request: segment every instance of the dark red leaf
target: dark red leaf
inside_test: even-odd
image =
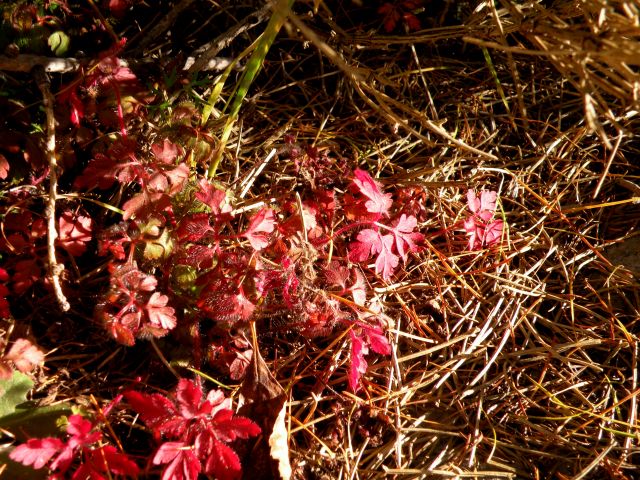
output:
[[[75,213],[71,211],[64,211],[59,220],[59,234],[58,243],[73,256],[80,256],[86,251],[87,243],[92,240],[93,220],[89,217]]]
[[[208,234],[216,231],[213,228],[210,224],[210,214],[206,213],[197,213],[185,217],[180,223],[176,232],[178,239],[183,242],[195,242],[200,240]]]
[[[103,154],[97,153],[82,174],[76,180],[74,184],[75,188],[80,188],[97,187],[103,190],[109,189],[115,183],[117,174],[119,170],[115,161]]]
[[[219,215],[222,213],[227,213],[231,211],[231,207],[229,205],[225,205],[226,199],[226,193],[222,190],[217,189],[205,179],[201,179],[199,182],[199,190],[195,195],[198,200],[210,207],[214,215]]]
[[[185,252],[181,254],[179,263],[199,269],[207,269],[211,268],[216,257],[216,250],[207,246],[195,244],[197,245],[190,245]]]
[[[156,159],[162,163],[169,164],[173,163],[177,157],[180,151],[179,147],[167,139],[165,139],[161,142],[157,142],[152,145],[151,150]]]
[[[10,167],[9,163],[4,155],[0,154],[0,179],[6,179],[8,175],[10,168]]]
[[[403,16],[404,20],[407,25],[409,31],[415,31],[420,30],[421,26],[421,22],[420,21],[414,14],[410,13],[405,13]]]
[[[79,475],[79,470],[76,470],[74,477],[95,479],[100,478],[109,478],[109,473],[130,477],[134,477],[139,474],[139,466],[125,454],[118,452],[114,446],[110,445],[106,445],[89,451],[86,462],[83,466],[87,468],[87,474],[92,476],[85,476]]]
[[[21,295],[26,291],[36,282],[41,278],[42,270],[36,259],[27,259],[16,262],[15,267],[15,272],[12,278],[13,282],[13,292],[17,295]]]
[[[214,439],[214,452],[206,459],[205,472],[214,475],[217,480],[236,480],[240,478],[242,472],[239,458],[235,451],[225,444]]]
[[[109,0],[109,8],[113,16],[117,18],[122,18],[131,5],[133,0]]]

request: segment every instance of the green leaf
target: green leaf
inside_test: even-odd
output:
[[[61,404],[39,407],[33,402],[27,401],[27,394],[33,387],[33,381],[26,375],[20,372],[14,372],[11,378],[7,380],[0,380],[0,428],[8,430],[19,440],[23,441],[31,437],[38,437],[57,436],[60,432],[56,421],[61,417],[72,413],[71,408],[68,404]]]
[[[26,375],[20,372],[15,371],[10,379],[6,380],[0,380],[0,426],[3,426],[3,417],[13,414],[16,410],[18,405],[27,401],[26,395],[33,387],[33,381]]]
[[[49,36],[48,40],[48,44],[50,47],[52,52],[57,56],[64,56],[67,52],[69,47],[70,41],[69,36],[65,33],[61,31],[57,31]]]

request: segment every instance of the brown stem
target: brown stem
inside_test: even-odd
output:
[[[43,103],[46,114],[46,151],[49,167],[49,197],[45,212],[47,223],[47,245],[49,269],[49,275],[56,298],[62,310],[66,312],[71,308],[62,290],[60,279],[60,275],[64,270],[64,266],[58,263],[55,252],[55,242],[58,237],[55,219],[55,209],[57,197],[57,183],[58,179],[57,168],[57,160],[55,154],[55,134],[54,99],[50,89],[50,82],[42,65],[34,68],[33,73],[43,97]]]

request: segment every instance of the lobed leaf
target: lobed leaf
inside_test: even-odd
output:
[[[387,215],[392,203],[391,194],[386,194],[381,191],[378,183],[372,179],[368,172],[357,168],[354,172],[354,178],[353,183],[362,194],[369,199],[365,203],[368,212],[381,215]]]

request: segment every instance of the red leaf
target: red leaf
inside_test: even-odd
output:
[[[126,257],[125,247],[132,242],[132,238],[129,235],[127,223],[121,222],[110,227],[99,234],[98,251],[98,255],[106,255],[110,253],[118,260],[124,260]]]
[[[36,366],[44,363],[44,355],[42,351],[28,340],[23,338],[19,338],[14,342],[9,351],[5,356],[5,360],[11,360],[19,371],[26,373],[32,371]]]
[[[174,308],[166,306],[169,299],[166,295],[161,294],[158,292],[154,292],[149,299],[145,307],[150,322],[154,325],[166,330],[171,330],[176,326],[177,322]]]
[[[76,180],[73,185],[77,188],[84,188],[96,186],[103,190],[109,189],[115,182],[117,177],[118,168],[115,161],[103,154],[97,153],[80,176]]]
[[[201,467],[200,461],[191,449],[183,442],[166,442],[160,446],[153,459],[154,464],[158,465],[170,463],[164,470],[162,476],[162,480],[197,480]]]
[[[200,240],[208,234],[216,231],[213,228],[210,224],[210,215],[207,213],[197,213],[185,217],[181,222],[176,232],[177,238],[183,242],[195,242]]]
[[[122,18],[132,3],[132,0],[109,0],[109,8],[114,17],[118,18]]]
[[[391,194],[385,194],[381,192],[379,184],[373,180],[369,174],[365,171],[357,168],[354,172],[354,178],[353,182],[360,192],[369,199],[365,204],[368,212],[381,215],[387,215],[388,211],[392,204]]]
[[[395,239],[396,250],[406,263],[408,252],[416,252],[419,248],[417,244],[421,242],[425,238],[421,233],[413,232],[417,224],[417,220],[415,217],[402,214],[392,229]]]
[[[243,289],[239,287],[236,293],[230,293],[210,288],[203,290],[197,304],[198,307],[213,315],[216,320],[228,322],[232,323],[240,319],[247,321],[253,313],[255,306],[245,295]]]
[[[64,447],[64,443],[60,439],[49,437],[41,439],[30,439],[24,444],[19,445],[10,453],[9,457],[13,460],[27,466],[31,466],[35,469],[39,469],[45,466],[51,459],[54,455]]]
[[[373,255],[380,251],[381,237],[379,232],[371,229],[366,229],[361,231],[360,231],[357,237],[357,241],[350,246],[349,253],[349,261],[362,262],[368,260]]]
[[[6,179],[8,175],[10,168],[9,162],[8,161],[4,155],[0,154],[0,179]]]
[[[151,146],[151,150],[156,159],[163,163],[170,164],[176,159],[178,155],[180,150],[178,146],[171,142],[167,139],[164,139],[162,143],[158,142],[155,143]]]
[[[75,87],[69,87],[70,91],[68,97],[68,101],[70,108],[70,117],[71,121],[76,127],[79,126],[80,122],[85,115],[84,110],[84,105],[80,98],[79,98]]]
[[[171,188],[169,192],[172,196],[181,191],[189,177],[190,171],[188,166],[184,164],[180,164],[174,168],[168,169],[163,172],[169,179],[171,184]]]
[[[42,274],[42,271],[36,259],[27,259],[16,262],[15,267],[15,272],[12,278],[13,282],[13,292],[17,295],[21,295],[30,288],[33,284],[39,280]]]
[[[199,182],[199,190],[195,195],[198,200],[210,207],[214,215],[219,215],[222,213],[229,213],[231,210],[231,206],[226,204],[226,193],[222,190],[217,189],[205,179],[201,179]]]
[[[77,214],[70,211],[64,211],[59,220],[59,234],[58,243],[73,256],[81,256],[86,250],[87,246],[86,244],[92,240],[93,220],[89,217]]]
[[[501,240],[504,225],[502,220],[492,220],[496,209],[497,192],[483,190],[478,198],[474,190],[467,191],[467,201],[468,207],[472,214],[464,222],[464,228],[469,236],[468,247],[469,250],[478,250],[496,243]]]
[[[490,246],[496,243],[501,239],[504,225],[502,220],[495,220],[486,226],[484,233],[483,242],[485,245]]]
[[[205,472],[214,475],[217,480],[236,480],[240,478],[242,472],[239,458],[235,451],[226,445],[214,439],[214,452],[206,459]]]
[[[84,446],[88,446],[98,441],[102,438],[102,434],[98,431],[92,432],[93,426],[92,422],[83,418],[80,414],[76,414],[69,416],[68,421],[67,432],[71,437],[68,442],[68,445],[73,448]]]
[[[128,326],[124,325],[116,320],[110,320],[105,323],[105,327],[109,334],[119,343],[123,345],[129,346],[133,346],[135,343],[135,337],[133,331]]]
[[[108,156],[98,152],[78,179],[73,183],[76,188],[92,188],[96,186],[101,189],[107,189],[111,187],[117,179],[121,183],[135,182],[143,183],[148,179],[148,173],[136,156],[137,145],[133,140],[121,138],[108,149]]]
[[[248,239],[252,247],[257,251],[264,249],[269,244],[268,235],[275,229],[275,217],[273,211],[267,208],[263,208],[253,217],[246,231],[241,235]]]
[[[146,394],[131,390],[124,393],[124,396],[133,409],[138,413],[147,426],[153,430],[156,435],[167,433],[164,428],[168,420],[178,415],[178,410],[172,401],[160,394]]]
[[[128,477],[136,477],[139,473],[139,466],[125,454],[118,452],[114,446],[110,445],[107,445],[88,451],[88,458],[83,466],[87,471],[85,475],[79,475],[80,469],[76,470],[73,478],[89,478],[93,479],[104,478],[109,478],[108,472],[118,475],[124,475]]]
[[[208,269],[213,266],[213,262],[216,257],[216,250],[207,246],[195,244],[197,245],[190,245],[185,252],[182,253],[178,263],[194,267],[200,269]]]
[[[354,393],[359,389],[361,376],[366,373],[368,365],[365,357],[369,352],[369,348],[378,354],[387,355],[391,354],[391,348],[383,332],[380,328],[364,323],[358,323],[357,326],[350,330],[351,350],[350,368],[348,376],[349,386]],[[359,329],[362,333],[357,333]]]
[[[196,383],[182,378],[177,385],[175,394],[180,414],[186,419],[192,418],[200,413],[200,405],[202,401],[203,392],[200,386]]]
[[[496,210],[497,192],[482,190],[479,200],[476,195],[475,190],[472,189],[467,192],[467,198],[468,208],[474,213],[481,215],[489,213],[492,215]],[[491,218],[483,218],[485,221]]]
[[[368,343],[372,350],[376,353],[383,355],[391,355],[391,347],[384,333],[381,328],[369,325],[361,325],[362,328],[367,338]]]
[[[382,274],[383,279],[387,280],[390,279],[399,262],[398,256],[393,253],[392,250],[394,239],[393,235],[385,235],[381,237],[381,241],[379,253],[375,263],[376,274]]]
[[[62,450],[50,465],[50,469],[53,471],[59,471],[61,474],[67,471],[71,465],[74,459],[74,449],[65,444]]]
[[[394,30],[396,26],[398,21],[401,17],[400,13],[398,12],[396,7],[392,4],[387,2],[381,6],[378,10],[378,14],[384,15],[384,19],[383,23],[385,31],[389,33]]]
[[[125,212],[123,216],[124,221],[133,218],[144,218],[149,212],[157,213],[170,210],[171,206],[171,197],[167,194],[163,192],[151,192],[147,190],[143,190],[142,192],[134,196],[124,204],[122,208]]]
[[[368,365],[365,359],[365,356],[368,352],[368,348],[363,339],[352,330],[349,332],[351,341],[350,366],[348,377],[349,388],[354,392],[357,392],[360,387],[360,379],[363,374],[366,373]]]
[[[198,384],[183,378],[175,389],[175,403],[159,394],[149,395],[131,391],[124,394],[131,405],[140,415],[142,419],[158,438],[162,435],[175,442],[167,441],[160,447],[153,460],[155,464],[171,463],[163,473],[163,479],[195,479],[201,468],[201,460],[206,462],[206,472],[215,474],[217,478],[238,478],[240,471],[240,462],[234,451],[224,443],[238,439],[257,435],[260,431],[259,427],[247,418],[234,415],[232,410],[226,408],[229,404],[219,392],[210,393],[203,402],[203,391]],[[185,443],[186,438],[192,443]]]
[[[328,267],[324,271],[326,282],[331,286],[337,286],[345,290],[350,274],[349,269],[336,261],[332,261]]]
[[[412,13],[405,13],[403,16],[404,20],[407,25],[409,31],[415,31],[420,30],[421,26],[421,23],[419,19]]]
[[[382,235],[378,232],[371,229],[367,229],[360,232],[357,237],[357,241],[350,246],[349,259],[353,261],[365,261],[373,255],[378,255],[375,262],[375,271],[379,274],[386,280],[390,278],[399,262],[398,256],[394,254],[392,250],[394,245],[394,235],[390,234]]]
[[[260,432],[260,428],[250,419],[243,417],[234,415],[232,410],[226,409],[220,409],[214,414],[212,421],[214,425],[215,436],[220,440],[228,443],[234,441],[239,438],[246,439],[252,436],[257,436]]]

